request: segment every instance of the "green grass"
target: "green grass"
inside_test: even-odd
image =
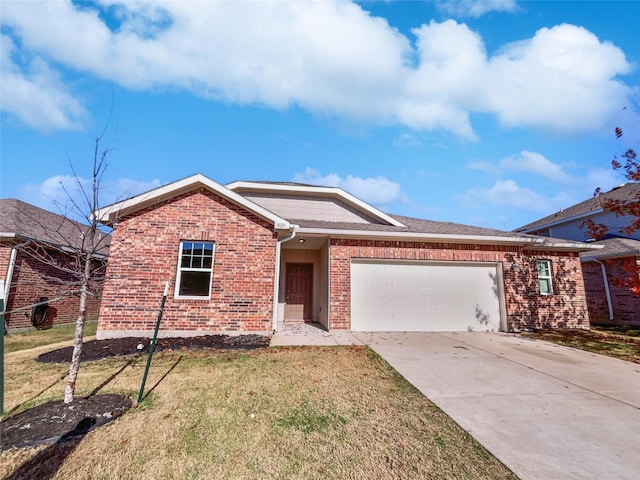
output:
[[[73,340],[75,324],[56,326],[43,330],[38,330],[10,333],[4,336],[4,349],[5,353],[9,353],[38,347],[51,344],[59,343],[64,341]],[[97,328],[97,322],[85,322],[84,333],[84,337],[95,336]]]

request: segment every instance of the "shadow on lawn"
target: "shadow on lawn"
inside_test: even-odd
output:
[[[54,476],[70,454],[74,451],[83,439],[86,434],[96,422],[96,418],[85,418],[79,422],[74,430],[66,434],[53,444],[41,451],[35,456],[21,465],[12,474],[7,477],[7,480],[20,480],[31,479],[48,480]]]
[[[159,385],[177,366],[181,361],[183,357],[182,354],[176,361],[160,378],[146,393],[142,398],[142,400],[146,399],[148,395],[150,395]]]

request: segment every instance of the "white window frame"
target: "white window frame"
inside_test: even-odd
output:
[[[211,298],[211,292],[213,281],[213,268],[215,261],[215,242],[211,241],[183,240],[180,242],[178,255],[176,279],[175,283],[174,298],[181,299],[187,299],[206,300]],[[193,266],[186,267],[182,266],[184,247],[189,244],[193,245],[198,244],[209,244],[212,246],[211,265],[210,267],[191,267]],[[206,295],[181,295],[180,293],[182,277],[183,272],[209,272],[209,288]],[[204,258],[204,255],[199,258]]]
[[[554,295],[553,282],[552,276],[553,278],[552,264],[551,260],[541,259],[536,261],[536,270],[538,278],[539,289],[541,295]],[[547,270],[548,274],[541,274],[540,265],[546,265],[545,270]],[[549,287],[547,292],[543,291],[543,284],[545,284]]]

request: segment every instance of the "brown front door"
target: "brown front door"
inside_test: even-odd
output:
[[[287,264],[286,268],[285,317],[285,321],[290,320],[312,321],[312,288],[313,268],[313,264]]]

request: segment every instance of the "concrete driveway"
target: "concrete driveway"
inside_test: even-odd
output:
[[[471,333],[374,333],[352,332],[354,336],[371,347],[400,373],[522,479],[640,479],[640,365],[622,361],[548,343],[507,334]]]

